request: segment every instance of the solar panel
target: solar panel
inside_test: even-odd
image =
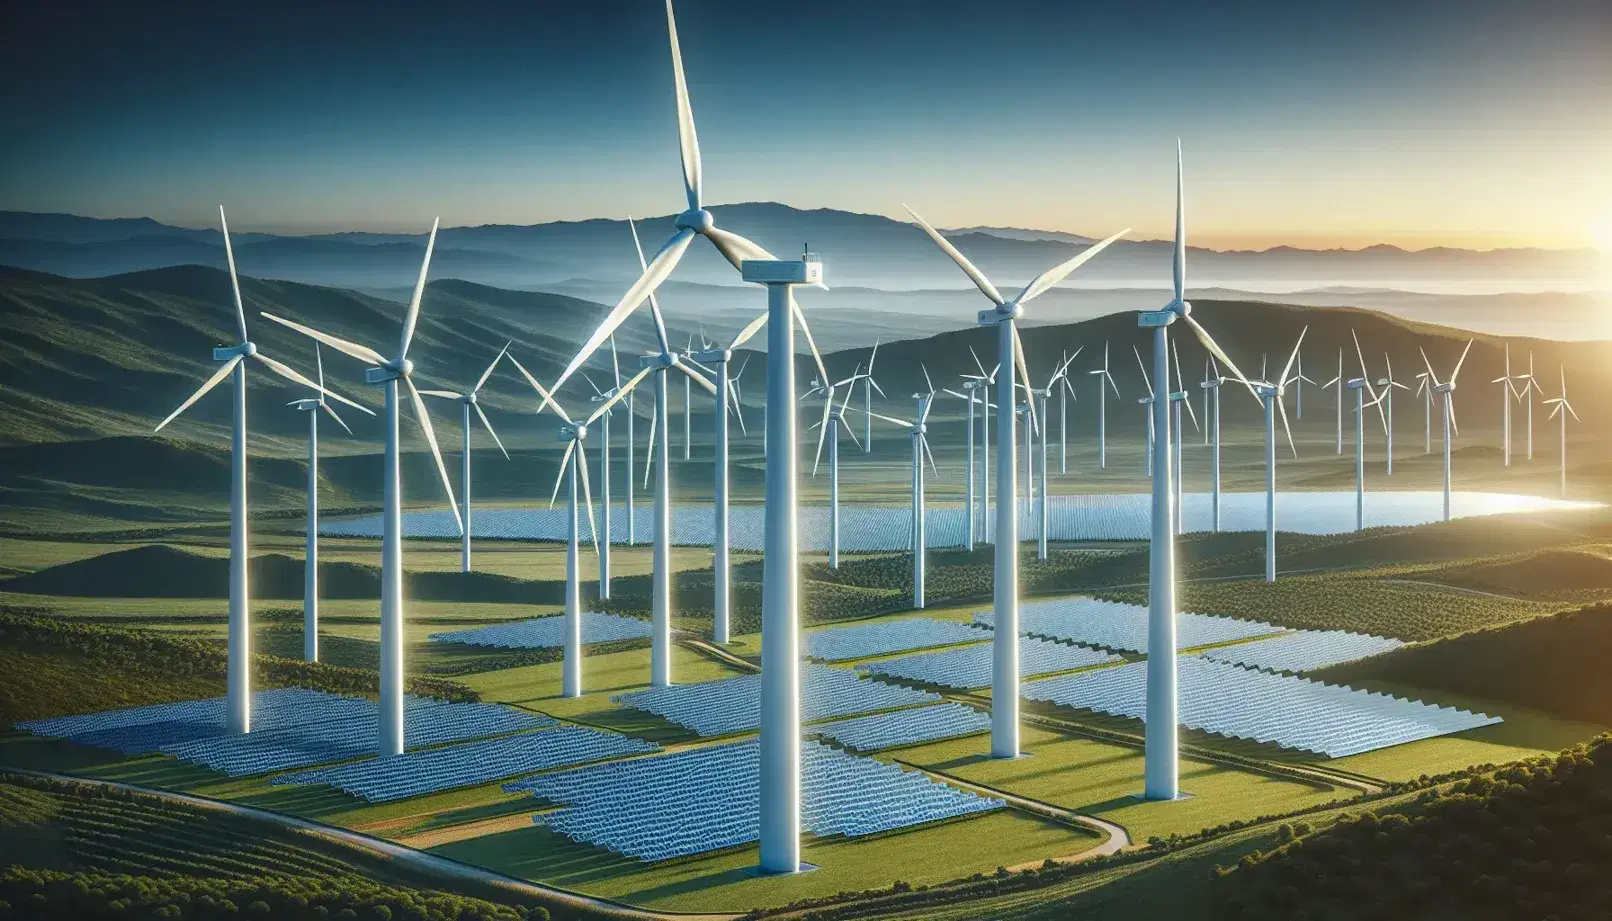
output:
[[[611,700],[623,705],[648,712],[687,728],[702,736],[718,736],[757,730],[760,726],[761,675],[755,674],[701,683],[659,687],[618,695]],[[849,670],[807,663],[801,671],[802,699],[802,719],[808,722],[941,700],[936,694],[859,678]]]
[[[1020,609],[1020,629],[1022,634],[1049,637],[1103,648],[1136,652],[1147,652],[1149,610],[1143,606],[1080,596],[1022,603]],[[1205,614],[1179,613],[1176,618],[1177,650],[1230,642],[1283,632],[1283,628],[1261,622]],[[974,616],[975,623],[988,627],[994,625],[994,615],[988,611]]]
[[[1199,657],[1178,658],[1179,719],[1182,725],[1207,732],[1341,757],[1502,722],[1500,718],[1446,707],[1215,662]],[[1023,698],[1146,720],[1146,662],[1031,681],[1022,686]]]
[[[810,733],[836,742],[854,751],[869,752],[965,736],[988,731],[991,726],[990,715],[959,703],[947,703],[938,705],[870,715],[817,724],[809,728]]]
[[[533,819],[568,837],[645,861],[663,860],[743,845],[757,840],[759,825],[759,742],[749,740],[541,775],[504,785],[506,792],[526,792],[566,807]],[[1006,804],[932,781],[922,774],[809,742],[802,745],[802,827],[818,837],[874,834],[1001,809]]]
[[[926,652],[860,665],[860,670],[873,674],[932,685],[966,689],[983,688],[992,684],[994,648],[992,644],[987,644]],[[1124,661],[1121,656],[1087,647],[1033,638],[1021,639],[1019,650],[1019,672],[1021,677],[1049,674]]]
[[[558,728],[383,757],[274,778],[274,784],[328,784],[370,802],[386,802],[474,785],[550,769],[658,751],[660,746],[640,739],[586,727],[567,725]]]
[[[922,648],[989,640],[989,634],[962,622],[919,618],[878,622],[821,629],[807,633],[805,637],[808,658],[831,662],[844,661]]]
[[[437,642],[454,643],[502,648],[562,648],[565,641],[564,615],[553,615],[514,622],[492,625],[480,628],[431,634],[430,639]],[[652,628],[648,621],[609,613],[583,612],[581,616],[581,634],[584,645],[650,637]]]
[[[1274,637],[1209,649],[1202,653],[1203,657],[1211,660],[1282,673],[1300,673],[1359,660],[1394,650],[1404,645],[1401,640],[1334,630],[1328,631],[1300,630]]]

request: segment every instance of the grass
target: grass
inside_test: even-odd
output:
[[[224,692],[224,681],[213,677],[171,676],[156,667],[134,675],[123,672],[110,672],[102,661],[80,656],[0,647],[0,727],[14,722],[55,716],[70,712],[89,712],[219,695]]]
[[[1194,798],[1171,803],[1144,802],[1133,797],[1143,789],[1143,754],[1140,748],[1050,732],[1027,726],[1021,732],[1021,749],[1027,756],[1012,760],[991,759],[985,739],[973,737],[900,750],[880,757],[916,765],[1105,819],[1125,827],[1135,841],[1144,842],[1150,837],[1187,833],[1233,820],[1293,810],[1352,796],[1346,789],[1328,789],[1185,758],[1181,761],[1181,788]]]
[[[1005,811],[984,816],[865,839],[810,839],[803,843],[802,860],[819,868],[793,877],[758,877],[753,870],[759,860],[754,846],[702,858],[648,865],[596,848],[579,845],[543,827],[531,827],[438,846],[432,852],[526,878],[665,910],[738,911],[786,904],[796,899],[822,897],[843,891],[888,886],[894,878],[916,885],[930,885],[1008,865],[1079,853],[1095,845],[1095,839],[1050,821]]]

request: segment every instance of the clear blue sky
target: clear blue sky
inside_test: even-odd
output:
[[[1008,224],[1104,234],[1128,224],[1144,236],[1168,234],[1174,137],[1186,143],[1195,242],[1220,246],[1412,244],[1583,246],[1612,240],[1612,7],[1604,2],[1119,3],[833,0],[799,4],[682,0],[679,24],[712,203],[763,199],[897,215],[904,199],[941,225]],[[448,224],[517,223],[680,210],[666,25],[659,0],[303,4],[271,4],[61,2],[8,7],[0,34],[0,114],[9,136],[0,151],[0,208],[155,218],[201,226],[222,201],[244,230],[418,229],[436,213]]]

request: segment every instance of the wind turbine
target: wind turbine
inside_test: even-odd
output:
[[[303,656],[306,661],[318,662],[318,431],[319,411],[323,410],[350,435],[352,431],[325,399],[324,375],[318,343],[315,343],[317,376],[316,397],[292,401],[287,405],[309,414],[309,442],[307,519],[305,539],[305,568],[303,609],[304,619],[304,633]],[[372,410],[359,406],[360,410],[372,416]]]
[[[1001,366],[1000,361],[987,373],[973,347],[968,348],[979,371],[978,375],[962,374],[968,381],[964,386],[971,394],[977,391],[983,391],[979,397],[981,404],[981,515],[979,523],[979,531],[982,542],[994,543],[993,523],[991,517],[991,500],[990,415],[995,409],[989,398],[990,387],[994,385]]]
[[[1152,484],[1149,615],[1147,674],[1147,719],[1145,723],[1145,774],[1144,797],[1150,800],[1173,800],[1179,797],[1178,715],[1175,617],[1176,613],[1174,538],[1171,532],[1172,510],[1176,499],[1170,474],[1170,422],[1165,401],[1154,402],[1152,419],[1159,434],[1153,449],[1155,474]],[[1154,331],[1153,373],[1168,393],[1169,358],[1168,327],[1179,319],[1187,324],[1210,354],[1223,362],[1236,378],[1246,383],[1246,378],[1192,315],[1192,308],[1184,297],[1186,245],[1183,174],[1180,147],[1178,141],[1176,234],[1173,265],[1174,299],[1162,310],[1141,312],[1138,317],[1139,326]],[[995,629],[1003,629],[999,615]]]
[[[1377,380],[1377,384],[1383,388],[1380,399],[1384,410],[1383,422],[1385,437],[1386,475],[1393,475],[1393,388],[1409,390],[1410,388],[1394,379],[1390,356],[1385,352],[1386,376]]]
[[[1490,382],[1501,384],[1502,402],[1502,437],[1501,435],[1504,466],[1511,467],[1511,431],[1512,427],[1511,402],[1516,396],[1512,373],[1510,369],[1509,341],[1505,345],[1505,357],[1504,374]]]
[[[232,287],[239,340],[235,346],[213,348],[212,358],[224,364],[155,428],[158,432],[226,378],[233,375],[233,401],[231,467],[231,539],[228,613],[226,726],[231,733],[242,734],[250,732],[251,646],[248,577],[247,454],[246,435],[246,357],[254,358],[277,375],[360,409],[364,408],[329,391],[288,366],[260,352],[248,334],[243,303],[224,211],[220,206],[220,217]]]
[[[1050,482],[1048,464],[1048,438],[1050,423],[1048,415],[1048,402],[1054,388],[1058,388],[1060,396],[1060,468],[1064,468],[1066,461],[1066,400],[1070,387],[1067,378],[1068,367],[1082,349],[1078,348],[1074,356],[1065,355],[1043,389],[1031,391],[1027,399],[1040,401],[1038,415],[1041,422],[1039,433],[1039,468],[1040,480],[1037,494],[1038,560],[1048,560],[1048,498]]]
[[[967,433],[967,449],[965,467],[965,548],[972,552],[976,535],[975,503],[976,499],[975,444],[976,437],[975,410],[976,403],[981,402],[974,394],[982,385],[980,381],[970,379],[963,382],[963,393],[948,388],[944,392],[952,396],[965,400],[968,406],[966,427]]]
[[[397,355],[390,360],[375,350],[266,313],[265,317],[311,337],[369,365],[365,381],[383,387],[385,406],[385,442],[382,544],[380,710],[379,754],[398,755],[404,751],[404,668],[403,583],[399,409],[400,382],[404,386],[416,418],[429,447],[456,522],[462,534],[465,526],[453,497],[451,483],[422,397],[412,379],[414,366],[407,355],[414,336],[439,221],[433,222],[422,265],[404,320]]]
[[[918,408],[917,421],[913,422],[887,415],[872,413],[871,417],[905,427],[910,431],[912,449],[912,486],[911,527],[913,554],[913,607],[920,609],[925,608],[926,551],[925,505],[923,463],[927,458],[932,470],[935,464],[926,437],[926,420],[932,406],[935,392],[914,393]]]
[[[1220,376],[1218,366],[1211,357],[1206,363],[1206,379],[1199,385],[1205,392],[1206,435],[1212,434],[1211,474],[1212,492],[1212,530],[1217,534],[1220,530],[1221,504],[1221,440],[1220,387],[1227,379]],[[1215,370],[1212,375],[1208,374],[1211,364]]]
[[[1276,496],[1275,473],[1276,464],[1275,417],[1279,410],[1284,432],[1294,458],[1297,456],[1283,400],[1286,385],[1290,381],[1289,374],[1296,360],[1308,326],[1302,330],[1286,365],[1277,381],[1262,380],[1254,382],[1256,392],[1262,399],[1264,411],[1266,474],[1266,583],[1276,582]]]
[[[1110,372],[1109,357],[1109,344],[1105,340],[1103,364],[1100,368],[1089,371],[1088,374],[1098,376],[1099,390],[1098,411],[1099,467],[1106,469],[1106,404],[1107,390],[1104,386],[1105,382],[1116,398],[1121,397]]]
[[[794,285],[822,285],[822,263],[808,253],[798,260],[779,260],[754,242],[716,227],[713,216],[703,207],[701,159],[671,2],[666,7],[678,118],[678,133],[687,209],[675,218],[675,231],[557,379],[556,389],[574,374],[611,333],[672,272],[696,235],[706,237],[747,281],[768,286],[768,346],[767,437],[775,449],[766,466],[762,622],[762,700],[759,811],[760,866],[763,871],[794,873],[800,870],[800,718],[797,499],[797,442],[795,400],[794,331],[797,322],[811,346],[809,327],[793,295]],[[666,501],[658,497],[655,570],[657,643],[663,651],[655,684],[669,684],[669,600],[670,552],[662,552],[671,523]],[[694,373],[679,363],[662,336],[661,354],[645,360],[662,371],[656,397],[658,416],[665,419],[664,368],[675,367]],[[665,437],[656,445],[662,485],[666,483]],[[811,350],[824,380],[828,379],[814,345]]]
[[[510,344],[505,345],[484,371],[472,389],[465,393],[442,390],[428,389],[418,391],[425,396],[461,403],[462,414],[461,499],[462,504],[461,571],[465,573],[471,572],[471,545],[473,528],[471,510],[471,440],[472,432],[471,413],[473,409],[507,461],[510,457],[478,402],[477,396],[499,362],[507,353]]]
[[[1422,398],[1422,402],[1424,409],[1424,454],[1431,454],[1432,432],[1431,420],[1432,406],[1432,390],[1428,373],[1424,371],[1417,374],[1418,384],[1416,395]]]
[[[692,378],[685,376],[683,383],[684,387],[683,416],[683,461],[691,460]],[[696,352],[693,346],[693,334],[691,333],[684,349],[681,353],[681,357],[687,360],[693,360]],[[704,340],[702,331],[701,351],[709,347]]]
[[[1365,362],[1362,349],[1355,330],[1351,328],[1351,335],[1356,352],[1360,370],[1360,379],[1364,380],[1366,392],[1372,397],[1371,402],[1365,405],[1378,407],[1380,420],[1382,424],[1386,435],[1389,431],[1389,420],[1383,408],[1383,395],[1378,394],[1373,387],[1369,370]],[[1391,447],[1389,453],[1391,459]],[[1387,436],[1391,439],[1391,435]]]
[[[767,313],[762,313],[742,330],[726,348],[708,348],[696,356],[696,361],[709,362],[717,379],[718,407],[715,416],[713,506],[713,582],[715,594],[713,609],[713,641],[724,645],[730,641],[731,571],[730,548],[729,452],[730,442],[728,417],[730,412],[738,416],[743,431],[744,425],[737,382],[729,373],[733,351],[756,334],[767,319]],[[740,375],[748,360],[748,356],[740,368]]]
[[[1517,380],[1523,380],[1527,382],[1520,390],[1516,390],[1518,399],[1525,402],[1527,406],[1526,423],[1527,427],[1526,446],[1527,451],[1526,456],[1529,461],[1533,461],[1533,415],[1534,403],[1533,394],[1540,391],[1534,372],[1534,355],[1530,349],[1529,358],[1529,370],[1527,374],[1517,376]]]
[[[569,416],[550,390],[545,389],[512,355],[511,360],[533,388],[543,397],[543,406],[551,407],[565,424],[557,433],[557,440],[567,443],[550,502],[551,509],[563,482],[567,483],[568,494],[564,661],[562,675],[562,694],[569,699],[582,696],[582,645],[579,559],[578,486],[579,472],[591,535],[597,553],[599,529],[595,522],[585,445],[590,426],[607,417],[613,406],[632,391],[656,367],[646,366],[602,401],[592,414],[579,424]]]
[[[885,394],[872,375],[877,355],[880,339],[876,338],[875,344],[871,352],[867,370],[864,379],[864,397],[865,429],[862,447],[865,454],[872,454],[872,419],[871,411],[873,391],[877,390],[882,398]]]
[[[855,390],[854,384],[863,377],[859,368],[852,376],[831,384],[822,384],[807,392],[802,398],[821,392],[824,397],[823,418],[811,426],[819,431],[812,476],[816,476],[826,435],[832,430],[832,437],[828,437],[829,497],[829,564],[832,569],[839,568],[839,454],[838,439],[841,428],[860,447],[854,433],[844,415]],[[835,395],[839,387],[847,387],[844,401],[836,408]]]
[[[1079,398],[1068,378],[1068,367],[1082,350],[1084,346],[1079,346],[1073,355],[1066,355],[1057,372],[1049,383],[1049,387],[1059,387],[1060,415],[1059,425],[1060,439],[1060,474],[1067,474],[1067,403],[1070,398]]]
[[[591,400],[595,403],[612,403],[600,419],[600,448],[602,527],[605,540],[601,543],[595,538],[599,569],[598,597],[608,601],[611,597],[611,548],[613,537],[611,482],[611,423],[615,409],[613,397],[621,390],[622,382],[615,339],[610,336],[612,383],[609,389],[601,390],[586,373],[584,377],[595,393]],[[626,482],[628,491],[628,512],[630,533],[632,477],[631,397],[628,393],[628,457]]]
[[[1581,421],[1567,399],[1565,383],[1565,371],[1564,366],[1561,370],[1561,396],[1543,401],[1544,405],[1555,405],[1548,418],[1561,417],[1560,428],[1560,494],[1565,497],[1567,485],[1566,476],[1566,449],[1567,445],[1566,436],[1567,417],[1570,413],[1575,421]]]
[[[1181,410],[1184,405],[1196,429],[1201,428],[1192,407],[1180,367],[1178,353],[1174,342],[1171,342],[1171,351],[1174,364],[1176,383],[1181,389],[1170,394],[1173,413],[1173,424],[1176,435],[1174,442],[1174,467],[1175,479],[1174,488],[1176,496],[1175,513],[1175,531],[1177,535],[1184,534],[1184,514],[1183,510],[1184,494],[1183,482],[1184,472],[1183,456],[1184,438],[1184,429],[1182,425]]]
[[[1473,342],[1470,338],[1453,370],[1448,381],[1440,383],[1423,349],[1419,349],[1434,391],[1443,394],[1444,487],[1443,508],[1443,519],[1448,522],[1451,518],[1451,467],[1452,433],[1458,433],[1453,407],[1453,391],[1456,387],[1456,378]]]
[[[1156,438],[1155,425],[1155,418],[1151,407],[1155,401],[1155,393],[1145,364],[1140,356],[1139,349],[1133,344],[1133,351],[1142,374],[1147,392],[1147,396],[1138,399],[1137,403],[1145,407],[1144,411],[1147,415],[1147,449],[1145,453],[1147,476],[1152,477],[1155,471],[1154,456],[1154,447]]]
[[[1307,377],[1304,373],[1302,359],[1302,354],[1300,354],[1297,361],[1294,378],[1296,398],[1296,419],[1303,420],[1303,384],[1308,383],[1315,385],[1315,381]]]
[[[1355,429],[1355,466],[1357,489],[1356,517],[1357,519],[1356,530],[1361,532],[1364,528],[1365,475],[1364,468],[1364,408],[1380,404],[1388,394],[1388,390],[1381,395],[1374,394],[1371,403],[1365,402],[1364,397],[1370,389],[1370,382],[1365,376],[1346,381],[1346,386],[1356,394],[1355,401],[1356,424]],[[1389,429],[1385,418],[1384,422],[1385,434]]]
[[[1128,231],[1123,231],[1088,247],[1079,254],[1037,276],[1012,300],[1005,299],[985,276],[933,227],[908,208],[925,232],[961,268],[995,307],[978,314],[979,325],[998,328],[998,356],[1000,365],[1010,373],[997,384],[998,437],[996,550],[995,557],[991,755],[1002,759],[1019,756],[1018,567],[1018,519],[1015,459],[1016,438],[1015,431],[1016,376],[1027,389],[1031,386],[1016,322],[1023,314],[1023,306],[1057,284]],[[1036,420],[1033,405],[1029,411],[1032,427]]]
[[[1336,453],[1341,455],[1343,450],[1343,393],[1347,386],[1347,379],[1343,372],[1344,350],[1340,345],[1338,353],[1338,360],[1337,373],[1334,378],[1321,386],[1322,390],[1330,387],[1335,389],[1337,414],[1336,445]]]

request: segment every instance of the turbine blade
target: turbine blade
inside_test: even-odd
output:
[[[870,354],[867,373],[871,380],[874,365],[876,361],[877,353],[882,337],[876,337],[876,342]]]
[[[677,104],[680,154],[684,177],[688,208],[695,211],[701,208],[702,169],[698,141],[683,68],[681,52],[671,0],[666,1],[667,20]]]
[[[618,387],[615,392],[596,409],[585,421],[585,425],[591,425],[608,412],[615,404],[623,399],[645,378],[655,370],[651,366],[642,369],[624,385]]]
[[[1451,428],[1455,436],[1459,437],[1459,428],[1456,420],[1455,405],[1453,399],[1453,393],[1446,391],[1446,397],[1449,401],[1449,409]]]
[[[938,476],[938,468],[936,465],[926,437],[920,434],[919,438],[922,449],[929,462],[932,472]]]
[[[1427,370],[1427,378],[1435,385],[1438,383],[1429,359],[1422,347],[1418,346],[1419,352],[1423,360]]]
[[[1174,367],[1176,381],[1178,386],[1185,391],[1185,379],[1181,371],[1179,361],[1179,355],[1176,341],[1173,337],[1170,341],[1171,355]],[[1170,391],[1171,387],[1165,386],[1166,391]],[[1190,411],[1190,400],[1189,405]]]
[[[1288,381],[1290,373],[1297,358],[1305,336],[1307,333],[1308,326],[1306,325],[1302,330],[1288,361],[1284,368],[1278,383],[1278,387],[1284,387]]]
[[[1184,211],[1184,175],[1181,143],[1178,137],[1177,176],[1177,206],[1175,242],[1173,256],[1173,272],[1174,298],[1178,304],[1184,302],[1186,239]]]
[[[314,389],[322,394],[373,416],[373,411],[351,400],[331,391],[326,390],[305,376],[286,365],[258,351],[253,356],[278,375],[297,384]]]
[[[839,421],[842,426],[850,437],[854,445],[860,450],[861,444],[848,422],[842,414]]]
[[[1576,412],[1566,400],[1564,399],[1561,405],[1566,407],[1567,411],[1571,414],[1574,420],[1581,423],[1581,419],[1577,416]]]
[[[796,321],[800,327],[820,375],[820,380],[826,383],[830,380],[820,354],[816,346],[804,314],[791,291],[789,295],[791,308]]]
[[[969,277],[984,294],[999,307],[1007,302],[986,276],[981,272],[948,241],[926,221],[912,209],[904,204],[903,206],[913,217],[924,231]]]
[[[550,508],[552,509],[557,499],[558,491],[566,474],[567,465],[570,461],[577,442],[573,439],[568,441],[559,466],[559,472],[551,495]]]
[[[643,489],[648,489],[653,458],[655,453],[654,446],[656,442],[656,432],[659,419],[659,412],[654,410],[651,414],[651,428],[649,434],[649,447],[645,454]]]
[[[351,429],[339,415],[335,412],[333,408],[328,405],[321,402],[321,407],[350,435],[353,434]]]
[[[853,408],[853,411],[860,412],[875,418],[911,429],[915,423],[899,418],[874,412],[868,412],[859,408]]]
[[[324,387],[324,377],[322,363],[322,351],[317,340],[315,344],[316,358],[317,382],[322,391]]]
[[[435,435],[434,429],[424,403],[411,378],[405,376],[403,380],[406,385],[414,411],[428,445],[447,496],[449,505],[462,537],[466,524],[460,515],[450,479]]]
[[[979,372],[980,379],[986,379],[990,378],[972,345],[969,348],[970,353],[978,368]]]
[[[694,235],[694,230],[682,229],[672,237],[649,264],[644,274],[638,279],[590,336],[554,384],[554,389],[558,389],[581,367],[637,306],[639,306],[676,266]]]
[[[603,392],[585,371],[582,375],[585,381],[594,392],[595,396],[603,396],[604,390]]]
[[[1128,232],[1128,228],[1090,246],[1079,254],[1063,263],[1044,272],[1031,281],[1023,290],[1016,300],[1018,304],[1023,305],[1059,283],[1074,270],[1092,258]]]
[[[266,312],[260,312],[263,317],[308,336],[358,360],[379,366],[387,365],[387,359],[371,348],[324,333],[307,326],[288,320]]]
[[[1454,383],[1458,375],[1459,371],[1465,360],[1469,352],[1474,340],[1470,339],[1467,344],[1450,377],[1449,383]]]
[[[1277,406],[1279,410],[1285,434],[1290,447],[1290,451],[1295,459],[1298,457],[1291,431],[1283,397],[1279,391],[1276,400]]]
[[[1235,379],[1242,383],[1254,399],[1262,405],[1262,400],[1244,375],[1231,359],[1219,346],[1200,323],[1189,314],[1182,318],[1194,332],[1200,342],[1217,360],[1226,364],[1227,369],[1231,371]]]
[[[450,391],[430,389],[423,389],[419,391],[423,396],[428,396],[457,401],[461,399],[463,395]]]
[[[679,361],[674,367],[686,375],[693,381],[704,389],[712,396],[717,396],[717,391],[715,385],[701,373],[690,366],[689,362]]]
[[[745,326],[728,346],[729,350],[736,349],[758,333],[768,320],[768,311],[763,311],[758,316]],[[736,376],[742,376],[744,367],[743,363]],[[745,364],[749,361],[747,356]]]
[[[244,356],[236,355],[226,362],[210,377],[187,399],[157,426],[153,431],[158,432],[228,376],[242,360]]]
[[[829,428],[828,424],[832,400],[831,392],[824,402],[824,410],[822,419],[818,424],[819,433],[814,460],[812,475],[816,477],[821,456],[825,435]]]
[[[936,388],[935,387],[925,364],[921,362],[921,368],[925,377],[929,393],[934,393]]]
[[[493,439],[507,460],[511,459],[510,458],[506,449],[478,402],[472,405],[481,422]]]
[[[774,256],[762,247],[740,235],[712,226],[703,233],[716,247],[723,256],[737,269],[742,269],[742,262],[746,260],[774,260]]]
[[[485,384],[501,359],[507,354],[511,341],[504,346],[487,367],[477,381],[471,392],[473,394],[478,392]]]
[[[652,288],[648,296],[651,306],[651,313],[654,327],[662,354],[670,354],[671,348],[664,321],[658,306],[658,300]],[[641,275],[647,273],[648,267],[634,221],[629,214],[628,221],[640,267]]]
[[[1151,383],[1147,368],[1140,356],[1138,347],[1133,344],[1133,351],[1142,374],[1146,385],[1149,397],[1154,397],[1155,393]]]
[[[1029,392],[1026,399],[1027,415],[1033,432],[1039,433],[1040,429],[1035,406],[1036,399],[1028,373],[1022,340],[1016,323],[1013,327],[1014,347],[1014,356],[1018,372],[1025,388]]]
[[[576,442],[577,446],[576,462],[581,475],[587,517],[591,539],[595,553],[599,553],[598,526],[594,513],[591,491],[591,482],[585,447],[581,442]]]
[[[560,404],[555,401],[552,392],[545,388],[537,380],[512,354],[510,360],[530,385],[542,398],[537,413],[541,413],[545,407],[552,406],[556,414],[567,424],[573,424],[571,419]]]
[[[1121,397],[1116,384],[1111,374],[1105,368],[1101,373],[1117,399]],[[1101,390],[1101,380],[1100,378],[1100,392]]]
[[[238,279],[231,241],[223,206],[221,205],[219,210],[228,266],[231,279],[240,341],[244,342],[248,341],[248,335],[244,311],[244,306]]]
[[[611,355],[613,376],[615,387],[619,389],[622,383],[620,371],[619,360],[615,338],[613,334],[609,338],[609,342],[611,350]]]
[[[1182,399],[1189,417],[1193,424],[1195,432],[1201,432],[1201,427],[1196,417],[1193,402],[1190,395]]]
[[[399,359],[406,358],[417,325],[420,308],[440,219],[435,218],[430,232],[423,261],[405,318],[400,343]]]

